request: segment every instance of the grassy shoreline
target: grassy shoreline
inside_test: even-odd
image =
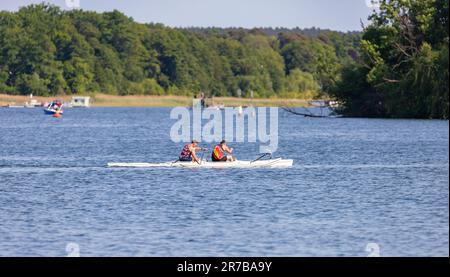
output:
[[[188,106],[192,106],[192,98],[187,96],[121,96],[102,94],[92,94],[91,97],[91,107],[165,107]],[[255,99],[224,97],[215,97],[213,101],[215,105],[224,105],[229,107],[244,106],[250,106],[248,105],[271,107],[291,106],[302,107],[309,106],[309,100],[293,99],[283,99],[273,98]],[[4,106],[9,104],[16,105],[23,105],[31,99],[27,96],[23,96],[0,94],[0,106]],[[59,99],[65,102],[70,102],[72,95],[61,95],[63,96],[47,97],[36,96],[33,98],[42,103],[49,102],[55,99]]]

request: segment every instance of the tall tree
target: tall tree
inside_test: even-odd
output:
[[[349,87],[345,82],[354,81],[352,77],[343,75],[342,82],[334,93],[346,105],[344,111],[349,115],[366,115],[363,111],[370,111],[370,115],[388,117],[448,118],[449,103],[448,98],[448,1],[432,0],[382,0],[379,11],[371,16],[372,24],[365,29],[361,43],[361,53],[362,59],[360,71],[353,71],[356,75],[363,76],[367,84],[355,83],[373,92],[355,95],[353,92],[338,90]],[[378,101],[363,101],[363,106],[354,106],[349,103],[355,103],[355,97],[374,97]],[[346,75],[350,71],[343,71]],[[361,88],[355,88],[356,92]]]

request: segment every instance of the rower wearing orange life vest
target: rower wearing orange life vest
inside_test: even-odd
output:
[[[224,139],[221,143],[215,146],[212,153],[212,157],[211,157],[213,162],[230,162],[234,161],[233,157],[232,156],[233,148],[229,148],[227,145],[225,140]]]

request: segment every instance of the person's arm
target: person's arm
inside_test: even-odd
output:
[[[233,148],[228,148],[230,147],[227,146],[223,147],[223,150],[228,153],[231,154],[232,154],[233,150]]]
[[[194,162],[196,162],[200,164],[200,163],[196,155],[196,149],[198,149],[194,147],[190,147],[189,150],[190,150],[193,161]]]

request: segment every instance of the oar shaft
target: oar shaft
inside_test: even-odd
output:
[[[271,153],[265,153],[263,154],[258,158],[250,162],[253,163],[262,159],[267,156],[271,156]]]

